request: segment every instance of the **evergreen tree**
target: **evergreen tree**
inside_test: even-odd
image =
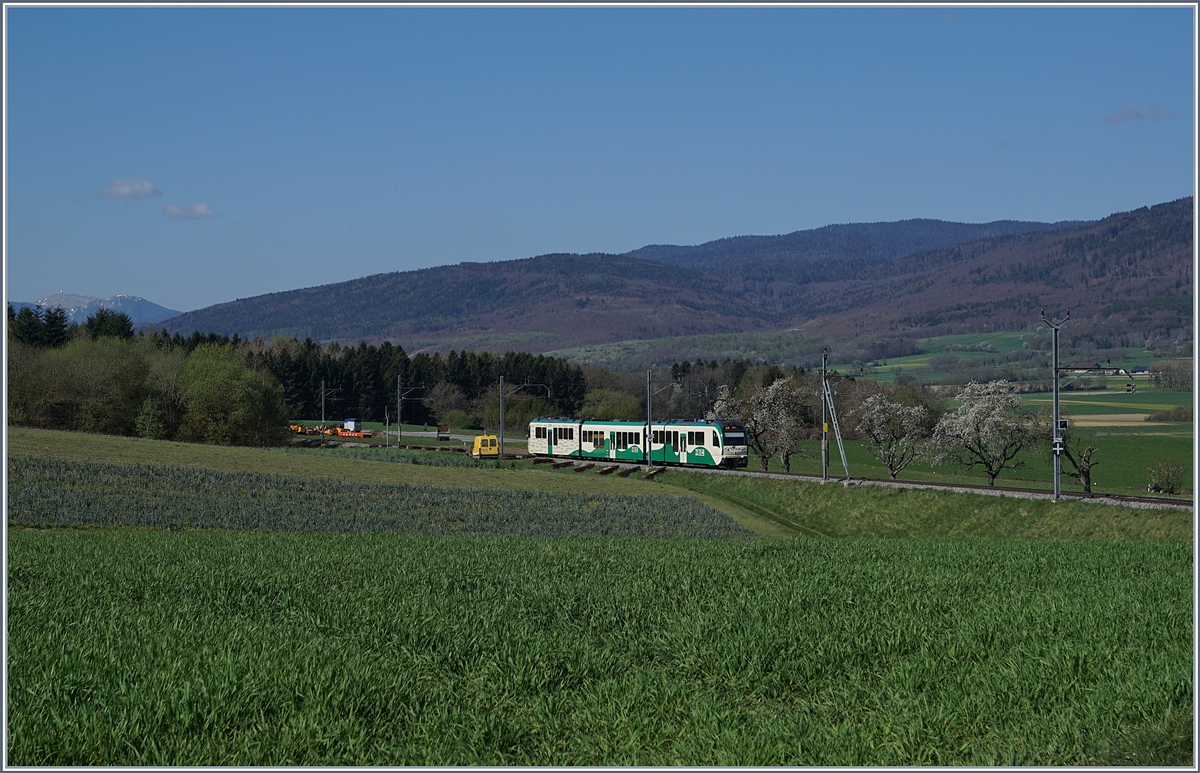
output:
[[[102,308],[85,320],[84,326],[93,341],[101,337],[114,337],[124,339],[133,338],[134,332],[132,321],[126,313]]]
[[[72,322],[66,310],[61,305],[45,311],[43,318],[43,331],[44,345],[55,348],[63,346],[69,342],[76,326]]]
[[[14,316],[10,305],[10,322],[9,329],[14,338],[21,343],[35,347],[40,347],[44,345],[45,333],[44,324],[41,307],[24,307]]]

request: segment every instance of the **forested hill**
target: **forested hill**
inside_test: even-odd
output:
[[[708,270],[732,271],[739,277],[754,279],[769,274],[773,280],[797,283],[834,280],[850,276],[871,264],[891,261],[911,255],[963,243],[1040,231],[1059,230],[1087,224],[1079,221],[1051,223],[1012,221],[998,221],[982,224],[969,224],[927,219],[912,219],[903,221],[834,225],[777,236],[742,236],[725,238],[694,246],[650,245],[625,254],[631,257]]]
[[[705,328],[734,331],[743,323],[739,300],[725,292],[724,281],[716,274],[609,254],[554,254],[513,261],[462,264],[370,276],[346,282],[272,294],[217,305],[175,317],[163,325],[173,331],[199,330],[267,337],[278,334],[319,340],[444,339],[459,336],[493,336],[498,348],[511,341],[518,350],[546,343],[545,351],[568,342],[603,342],[618,336],[627,338],[678,335],[691,331],[702,313]]]
[[[708,258],[673,254],[684,265],[630,256],[561,254],[493,263],[471,263],[379,275],[331,285],[277,293],[216,305],[167,320],[163,327],[186,334],[196,330],[267,338],[278,334],[318,340],[367,341],[394,340],[409,350],[485,349],[539,352],[612,341],[798,328],[821,338],[842,339],[861,334],[913,337],[935,333],[1025,328],[1042,308],[1072,308],[1073,318],[1090,314],[1101,327],[1119,325],[1123,333],[1173,335],[1191,322],[1193,200],[1187,198],[1067,228],[1025,223],[976,226],[929,221],[869,225],[853,239],[848,226],[834,226],[824,236],[851,245],[826,260],[755,248],[755,239],[811,239],[813,235],[728,239],[746,249],[744,260],[706,245]],[[973,229],[1024,230],[895,257],[913,246]],[[897,226],[895,245],[869,234],[889,232],[887,226]]]

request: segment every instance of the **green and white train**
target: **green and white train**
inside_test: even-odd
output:
[[[533,454],[589,460],[660,464],[670,464],[736,468],[747,466],[747,444],[744,424],[736,421],[670,420],[650,425],[650,460],[646,458],[646,422],[586,421],[567,418],[538,418],[530,422],[527,436],[529,452]]]

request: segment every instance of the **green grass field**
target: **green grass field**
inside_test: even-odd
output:
[[[9,428],[8,621],[8,763],[15,765],[1188,765],[1192,764],[1192,512],[1111,506],[670,471],[651,482],[508,462],[449,467],[361,457],[383,449],[247,449]],[[524,537],[550,525],[557,528],[609,526],[656,537]],[[670,537],[702,522],[716,524],[723,540]],[[741,526],[767,539],[732,538]]]
[[[1147,427],[1137,430],[1122,428],[1093,428],[1076,431],[1081,438],[1087,438],[1099,449],[1093,459],[1098,463],[1093,472],[1093,491],[1116,494],[1145,494],[1148,481],[1147,465],[1160,458],[1172,458],[1190,470],[1193,458],[1191,424],[1186,429],[1171,427]],[[999,486],[1008,486],[1053,489],[1053,471],[1048,454],[1028,452],[1019,455],[1016,460],[1026,463],[1024,468],[1004,471],[995,483]],[[968,470],[953,466],[933,467],[925,463],[915,463],[900,473],[899,478],[908,480],[987,485],[986,475],[978,469]],[[851,477],[888,479],[888,473],[861,441],[843,442]],[[804,441],[802,445],[805,456],[792,459],[791,471],[817,475],[821,474],[820,441]],[[845,477],[836,442],[830,438],[829,476],[833,478]],[[1062,486],[1064,491],[1081,491],[1082,487],[1072,478],[1063,475]],[[779,458],[772,458],[769,471],[783,471]],[[752,455],[749,461],[750,469],[759,469],[758,458]],[[1186,496],[1190,498],[1191,482],[1188,478]]]
[[[820,540],[727,542],[702,540],[461,538],[396,535],[273,534],[108,529],[60,532],[9,531],[8,762],[14,765],[986,765],[1191,764],[1191,546],[1185,542],[974,540]]]
[[[1101,392],[1082,392],[1060,391],[1060,412],[1064,415],[1127,414],[1148,414],[1181,406],[1187,406],[1193,403],[1194,394],[1190,392],[1168,392],[1139,386],[1136,393],[1126,393],[1121,389],[1111,389]],[[1022,395],[1022,404],[1035,411],[1044,406],[1052,405],[1052,393],[1030,393]]]

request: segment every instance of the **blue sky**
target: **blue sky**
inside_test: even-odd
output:
[[[691,244],[741,234],[778,234],[830,224],[924,217],[958,221],[1092,219],[1193,194],[1194,185],[1194,24],[1192,8],[13,8],[7,10],[6,296],[29,301],[61,290],[99,296],[126,292],[178,310],[385,272],[470,261],[508,260],[553,252],[623,252],[654,243]]]

